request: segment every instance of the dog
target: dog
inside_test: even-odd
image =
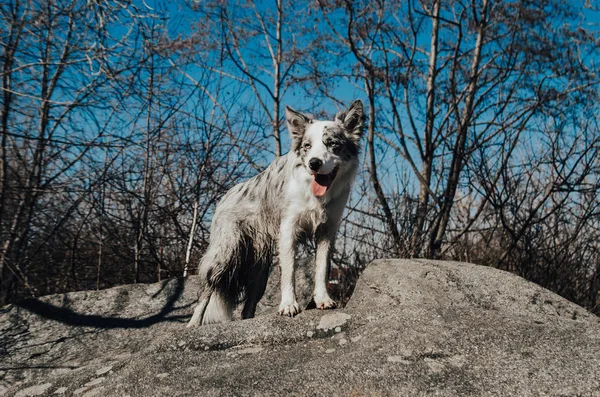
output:
[[[301,311],[296,300],[294,277],[297,245],[314,237],[316,249],[315,285],[313,299],[317,309],[332,309],[337,305],[327,293],[327,275],[332,247],[351,188],[359,166],[360,143],[365,123],[364,109],[361,100],[356,100],[344,111],[338,113],[332,121],[314,120],[286,105],[285,116],[292,143],[290,152],[274,160],[267,169],[250,179],[231,188],[217,205],[212,222],[209,245],[200,263],[199,274],[207,283],[187,327],[230,321],[235,307],[243,302],[242,319],[254,317],[257,304],[265,290],[270,268],[277,252],[281,271],[281,301],[278,311],[280,315],[293,317]]]

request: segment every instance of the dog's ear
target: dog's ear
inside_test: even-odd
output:
[[[363,104],[361,100],[355,100],[346,111],[339,112],[336,116],[336,120],[342,123],[349,138],[353,140],[356,144],[359,142],[363,134],[365,118]]]
[[[285,115],[287,126],[293,140],[301,140],[306,130],[307,125],[312,121],[310,118],[286,105],[285,110]]]

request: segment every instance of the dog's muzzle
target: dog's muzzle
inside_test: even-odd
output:
[[[312,191],[315,196],[320,197],[324,195],[327,191],[331,185],[336,176],[337,176],[338,168],[337,166],[331,173],[327,174],[316,174],[318,173],[313,174],[313,181],[311,184]]]

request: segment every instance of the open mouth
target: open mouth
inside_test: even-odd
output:
[[[313,174],[313,181],[311,185],[312,191],[315,196],[320,197],[325,194],[332,183],[336,176],[338,171],[338,167],[336,167],[331,173],[327,174]]]

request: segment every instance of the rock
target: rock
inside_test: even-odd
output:
[[[103,382],[105,378],[104,377],[100,377],[92,380],[85,384],[84,386],[91,387],[91,386],[95,386]]]
[[[89,390],[91,388],[87,386],[83,386],[85,387],[76,388],[78,389],[74,390],[73,395],[79,395]]]
[[[326,314],[322,316],[316,329],[326,330],[335,329],[335,332],[341,332],[341,326],[344,326],[351,317],[349,314],[341,312],[336,312],[331,314]]]
[[[104,375],[112,370],[112,366],[106,366],[104,367],[99,369],[94,373],[98,376]]]
[[[263,348],[261,347],[249,347],[251,348],[247,348],[240,350],[237,351],[237,354],[254,354],[263,351]]]
[[[393,363],[399,363],[407,365],[411,364],[412,362],[406,359],[402,356],[388,356],[387,359],[388,362]]]
[[[25,389],[20,390],[14,395],[17,397],[21,397],[40,396],[44,394],[48,389],[52,387],[52,383],[46,383],[38,385],[32,386],[31,386]]]
[[[149,285],[126,286],[104,291],[79,292],[43,298],[36,304],[28,302],[7,306],[0,311],[0,366],[5,371],[3,395],[11,396],[49,384],[42,394],[48,394],[52,384],[60,385],[66,395],[126,396],[199,395],[437,395],[483,396],[502,395],[529,396],[600,396],[600,378],[592,374],[600,365],[600,322],[598,317],[546,290],[504,271],[464,263],[417,260],[378,260],[367,266],[346,308],[328,311],[308,310],[294,318],[280,317],[270,309],[253,319],[190,329],[184,327],[193,309],[200,283],[195,277]],[[100,386],[90,384],[102,378]]]
[[[92,389],[88,391],[83,394],[83,397],[90,397],[99,396],[103,394],[104,390],[104,386],[100,386],[100,387]]]

